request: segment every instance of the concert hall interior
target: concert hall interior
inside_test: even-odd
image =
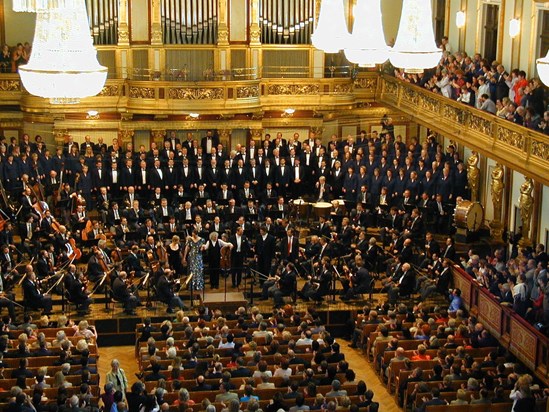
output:
[[[530,411],[549,410],[549,286],[547,277],[549,228],[549,142],[549,71],[549,2],[533,0],[0,0],[0,318],[0,409],[12,411],[295,411]]]

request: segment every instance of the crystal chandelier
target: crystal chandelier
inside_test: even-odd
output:
[[[536,61],[537,65],[536,65],[538,73],[540,79],[545,85],[549,85],[549,50],[547,54],[545,57],[537,59]]]
[[[311,38],[313,45],[318,49],[328,53],[336,53],[343,48],[349,37],[345,18],[343,0],[323,0],[321,6],[317,26]]]
[[[359,0],[354,9],[354,23],[353,30],[347,45],[344,50],[345,55],[348,60],[353,63],[359,64],[360,67],[375,67],[375,65],[384,63],[389,58],[389,48],[385,41],[382,19],[381,6],[381,0]]]
[[[397,36],[394,47],[390,50],[390,60],[394,67],[402,68],[408,73],[419,73],[426,69],[436,66],[441,59],[442,53],[435,43],[432,19],[432,9],[430,0],[403,0],[402,13]]]
[[[99,64],[90,31],[84,0],[29,0],[25,1],[15,0],[19,9],[36,10],[37,14],[32,53],[28,64],[19,67],[19,73],[24,86],[28,92],[34,95],[50,99],[51,103],[71,104],[78,103],[80,98],[97,95],[102,89],[107,77],[107,68]]]

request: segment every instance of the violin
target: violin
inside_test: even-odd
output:
[[[220,263],[220,268],[224,270],[227,270],[231,268],[231,249],[229,245],[222,247],[220,251],[221,256]]]

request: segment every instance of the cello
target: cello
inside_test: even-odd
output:
[[[231,268],[231,248],[228,244],[220,249],[220,257],[221,255],[220,262],[220,268],[223,270],[230,270]]]

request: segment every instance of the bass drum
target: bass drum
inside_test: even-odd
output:
[[[483,208],[481,204],[477,202],[473,202],[469,200],[462,200],[456,207],[454,215],[454,221],[456,227],[466,229],[470,232],[474,232],[478,231],[483,223],[484,219],[484,212]]]

